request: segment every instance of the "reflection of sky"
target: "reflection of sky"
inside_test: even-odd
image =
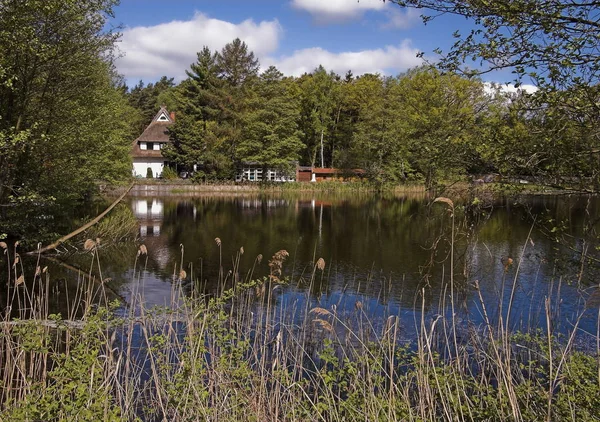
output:
[[[246,251],[240,258],[240,277],[247,277],[259,253],[263,255],[262,265],[257,264],[252,277],[267,275],[269,257],[278,249],[287,249],[290,255],[284,266],[285,275],[291,276],[291,284],[282,291],[280,301],[305,300],[310,289],[311,302],[326,307],[337,306],[339,310],[352,314],[356,300],[360,300],[374,317],[384,320],[389,314],[399,315],[405,325],[414,327],[424,293],[426,314],[430,317],[442,312],[440,303],[449,302],[449,282],[448,243],[443,240],[433,252],[429,247],[439,238],[447,235],[449,220],[441,221],[442,211],[437,213],[420,200],[389,199],[383,200],[323,200],[319,198],[203,198],[170,199],[135,199],[130,203],[139,223],[142,240],[148,247],[149,257],[141,286],[148,303],[166,305],[169,301],[174,273],[178,274],[182,264],[188,275],[186,283],[192,278],[214,284],[220,261],[226,274],[232,266],[241,245]],[[461,233],[465,227],[458,228],[455,271],[455,282],[458,312],[469,312],[472,322],[483,323],[482,307],[472,282],[478,279],[487,312],[492,319],[497,318],[500,302],[505,313],[515,278],[515,299],[512,305],[511,325],[516,328],[545,327],[543,316],[545,297],[552,297],[553,315],[568,328],[581,308],[581,296],[568,271],[557,272],[556,260],[564,257],[564,251],[557,251],[555,243],[533,230],[533,242],[525,242],[532,223],[513,205],[495,209],[491,217],[480,223],[468,245]],[[573,216],[573,230],[582,227],[576,208],[559,203],[539,204],[534,200],[529,212],[555,212]],[[310,283],[314,261],[320,257],[326,260],[326,272],[318,275],[319,283]],[[582,322],[586,330],[595,331],[595,315],[589,314]],[[501,257],[513,257],[514,263],[505,275]],[[522,248],[527,245],[516,279],[515,274]],[[221,238],[222,247],[215,245],[215,237]]]
[[[131,282],[125,286],[120,292],[129,305],[138,305],[143,302],[145,309],[155,307],[173,307],[174,304],[180,304],[180,292],[178,284],[166,282],[165,278],[148,269],[140,269],[134,274],[133,270],[129,271],[126,275]]]

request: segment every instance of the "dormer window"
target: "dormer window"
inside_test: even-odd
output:
[[[168,122],[169,120],[169,119],[165,113],[163,113],[158,117],[157,121],[162,122]]]

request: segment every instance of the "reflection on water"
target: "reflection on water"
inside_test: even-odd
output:
[[[291,254],[283,269],[290,282],[277,299],[289,305],[304,300],[306,291],[311,288],[311,301],[324,307],[337,306],[338,312],[353,312],[358,299],[371,314],[382,318],[391,313],[402,315],[406,327],[414,326],[415,309],[420,309],[423,297],[428,315],[445,312],[444,303],[448,300],[450,272],[454,272],[461,313],[468,314],[471,321],[482,322],[482,309],[478,294],[473,285],[477,281],[488,311],[494,316],[507,309],[509,295],[514,294],[512,316],[516,328],[543,326],[539,319],[547,297],[551,297],[554,315],[566,324],[571,324],[581,310],[586,291],[582,287],[597,283],[595,268],[576,251],[582,246],[573,240],[591,228],[588,216],[598,214],[599,201],[570,197],[536,197],[523,200],[518,204],[505,201],[475,212],[457,207],[455,224],[454,267],[450,267],[451,216],[443,204],[432,205],[423,198],[389,198],[334,196],[312,197],[241,197],[160,198],[130,198],[131,207],[139,222],[141,238],[150,251],[143,275],[145,300],[151,304],[168,305],[172,284],[182,264],[188,279],[198,280],[210,291],[215,289],[221,261],[225,272],[233,268],[241,246],[244,252],[240,257],[240,278],[246,278],[253,267],[252,278],[268,275],[268,257],[284,248]],[[322,257],[327,264],[324,272],[316,271],[315,283],[310,283],[316,260]],[[590,311],[584,327],[594,332],[595,313]],[[126,297],[131,295],[131,288],[124,285],[123,292]],[[504,266],[508,257],[515,261],[511,267]],[[259,265],[255,260],[259,253],[265,257]],[[221,246],[216,246],[215,237],[221,240]]]
[[[140,200],[135,200],[132,204],[132,210],[136,218],[138,219],[140,227],[140,237],[153,236],[160,236],[160,229],[163,218],[163,212],[164,206],[163,201],[156,199],[146,200],[145,198]]]

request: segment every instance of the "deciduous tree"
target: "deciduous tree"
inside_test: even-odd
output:
[[[39,213],[43,204],[71,202],[94,190],[96,181],[114,181],[130,174],[131,165],[128,153],[131,141],[130,110],[119,86],[119,81],[112,64],[112,53],[118,34],[107,28],[109,19],[117,2],[113,0],[84,1],[80,0],[15,0],[0,2],[0,201],[4,218],[16,209]]]

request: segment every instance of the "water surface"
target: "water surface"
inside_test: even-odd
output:
[[[399,316],[405,333],[409,337],[422,318],[431,321],[441,314],[451,315],[450,298],[454,296],[454,311],[458,320],[476,327],[484,323],[484,309],[492,320],[507,314],[511,302],[511,327],[517,330],[546,329],[546,305],[550,311],[553,329],[568,333],[582,313],[581,329],[595,334],[600,293],[596,293],[600,255],[598,238],[600,199],[592,197],[562,196],[536,196],[490,201],[473,206],[473,202],[457,203],[454,215],[447,203],[435,203],[424,195],[399,197],[364,194],[321,194],[303,194],[206,196],[190,198],[156,197],[130,197],[125,200],[137,220],[139,241],[99,248],[100,268],[88,253],[72,257],[72,263],[98,279],[101,270],[110,298],[120,298],[124,307],[141,299],[146,306],[173,306],[173,291],[213,294],[235,282],[266,277],[270,274],[269,262],[274,253],[284,249],[289,255],[283,264],[282,286],[275,291],[274,299],[281,312],[302,315],[302,310],[316,306],[337,310],[340,316],[365,313],[376,325],[391,315]],[[50,282],[47,287],[51,293],[49,307],[65,315],[71,315],[68,304],[83,279],[71,270],[49,262]],[[147,247],[148,255],[135,258],[141,242]],[[1,298],[3,305],[16,292],[8,288],[8,294]],[[320,257],[325,263],[324,271],[315,267]]]
[[[476,207],[457,205],[453,219],[447,203],[434,203],[424,196],[404,197],[381,197],[370,195],[297,195],[261,196],[211,196],[195,198],[128,198],[129,203],[138,221],[141,240],[150,252],[141,277],[145,303],[169,306],[173,284],[199,282],[205,292],[216,291],[219,278],[231,280],[263,277],[269,274],[268,260],[276,251],[285,250],[290,254],[282,269],[287,282],[276,297],[283,310],[301,309],[308,296],[312,306],[337,307],[338,312],[357,312],[356,302],[375,319],[385,319],[389,314],[399,315],[406,329],[413,329],[424,308],[427,319],[449,311],[450,281],[452,272],[457,317],[477,323],[483,323],[483,304],[491,317],[496,319],[501,305],[506,315],[510,295],[514,297],[511,316],[513,329],[545,328],[545,301],[548,297],[553,319],[567,332],[584,309],[584,303],[597,284],[597,251],[593,242],[600,202],[595,198],[568,196],[526,197],[502,200]],[[130,269],[114,277],[121,282],[119,290],[127,300],[141,288]],[[585,311],[581,327],[595,333],[597,306]],[[325,261],[325,270],[314,269],[319,257]],[[186,273],[185,280],[178,280],[182,268]],[[581,259],[583,250],[593,259]]]

